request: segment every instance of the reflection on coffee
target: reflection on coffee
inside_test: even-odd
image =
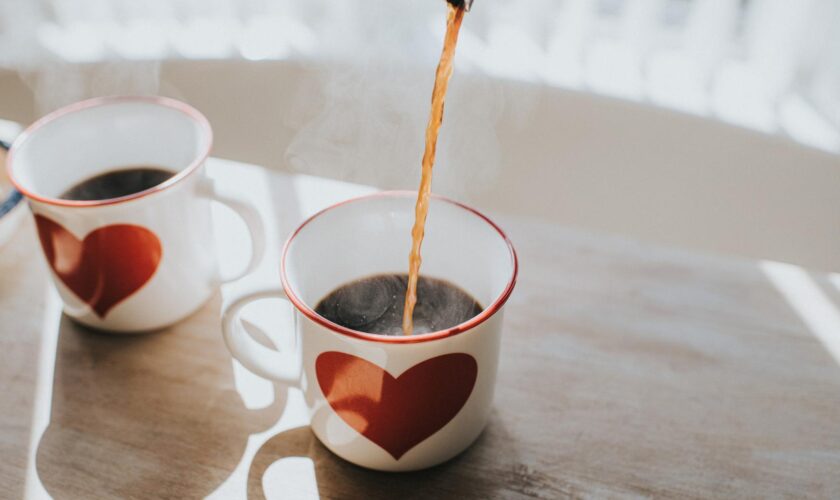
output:
[[[408,279],[407,274],[383,274],[357,280],[341,286],[322,299],[315,308],[316,313],[337,324],[357,331],[385,335],[403,335],[403,305]],[[413,333],[420,334],[447,329],[467,321],[480,313],[483,309],[479,303],[466,292],[448,281],[421,276],[417,285],[417,300],[414,310],[413,320],[414,324]]]
[[[63,193],[60,198],[68,200],[85,201],[111,199],[131,195],[154,187],[164,182],[176,174],[173,172],[159,167],[147,166],[139,166],[110,171],[87,179],[75,185]]]

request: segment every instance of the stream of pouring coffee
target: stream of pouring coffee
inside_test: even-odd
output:
[[[412,244],[409,259],[409,275],[403,314],[403,335],[411,335],[413,331],[413,313],[417,298],[416,294],[421,258],[420,252],[431,192],[432,170],[434,164],[438,134],[443,117],[444,103],[449,81],[453,70],[452,66],[460,27],[465,11],[470,7],[463,2],[452,2],[448,4],[447,28],[442,52],[437,69],[432,96],[430,115],[425,134],[425,148],[422,160],[422,175],[415,210],[415,221],[411,232]]]

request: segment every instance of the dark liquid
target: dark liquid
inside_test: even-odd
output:
[[[158,167],[132,167],[108,172],[92,177],[77,184],[66,191],[59,197],[63,199],[82,201],[111,199],[131,195],[159,185],[175,175],[175,173]]]
[[[337,324],[357,331],[385,335],[403,335],[403,303],[407,287],[408,276],[404,274],[382,274],[354,281],[337,288],[320,301],[315,309],[316,313]],[[413,318],[414,326],[413,333],[418,334],[442,330],[461,324],[479,314],[483,309],[479,303],[465,291],[444,280],[421,276],[417,285],[417,298]]]

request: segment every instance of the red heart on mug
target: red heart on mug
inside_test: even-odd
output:
[[[105,226],[92,231],[81,241],[55,221],[40,215],[35,215],[39,238],[49,264],[58,277],[71,291],[92,308],[99,317],[103,318],[111,308],[137,291],[153,276],[161,260],[162,248],[158,237],[148,229],[137,225],[121,224]]]
[[[397,460],[409,450],[442,428],[457,415],[471,394],[477,377],[477,363],[473,357],[464,353],[447,354],[428,359],[412,367],[396,378],[380,367],[364,359],[342,352],[326,352],[319,355],[316,361],[316,372],[320,387],[331,407],[347,424],[385,450]]]

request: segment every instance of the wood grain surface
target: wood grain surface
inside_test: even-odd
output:
[[[166,331],[140,336],[115,336],[86,330],[59,314],[30,219],[0,253],[0,497],[109,498],[275,498],[550,498],[606,497],[743,498],[840,497],[840,366],[837,352],[840,293],[837,277],[781,265],[698,254],[586,233],[534,220],[494,214],[518,247],[521,277],[507,308],[500,372],[491,422],[474,446],[450,462],[426,471],[407,474],[375,473],[350,465],[325,450],[297,416],[300,394],[269,383],[273,399],[257,407],[247,401],[247,385],[263,383],[233,364],[221,338],[218,316],[230,288],[225,288],[198,313]],[[219,183],[250,195],[269,216],[271,250],[255,278],[239,287],[275,281],[278,244],[303,217],[330,202],[366,189],[330,181],[271,173],[249,166],[216,160],[212,171]],[[47,428],[38,434],[39,418]]]

